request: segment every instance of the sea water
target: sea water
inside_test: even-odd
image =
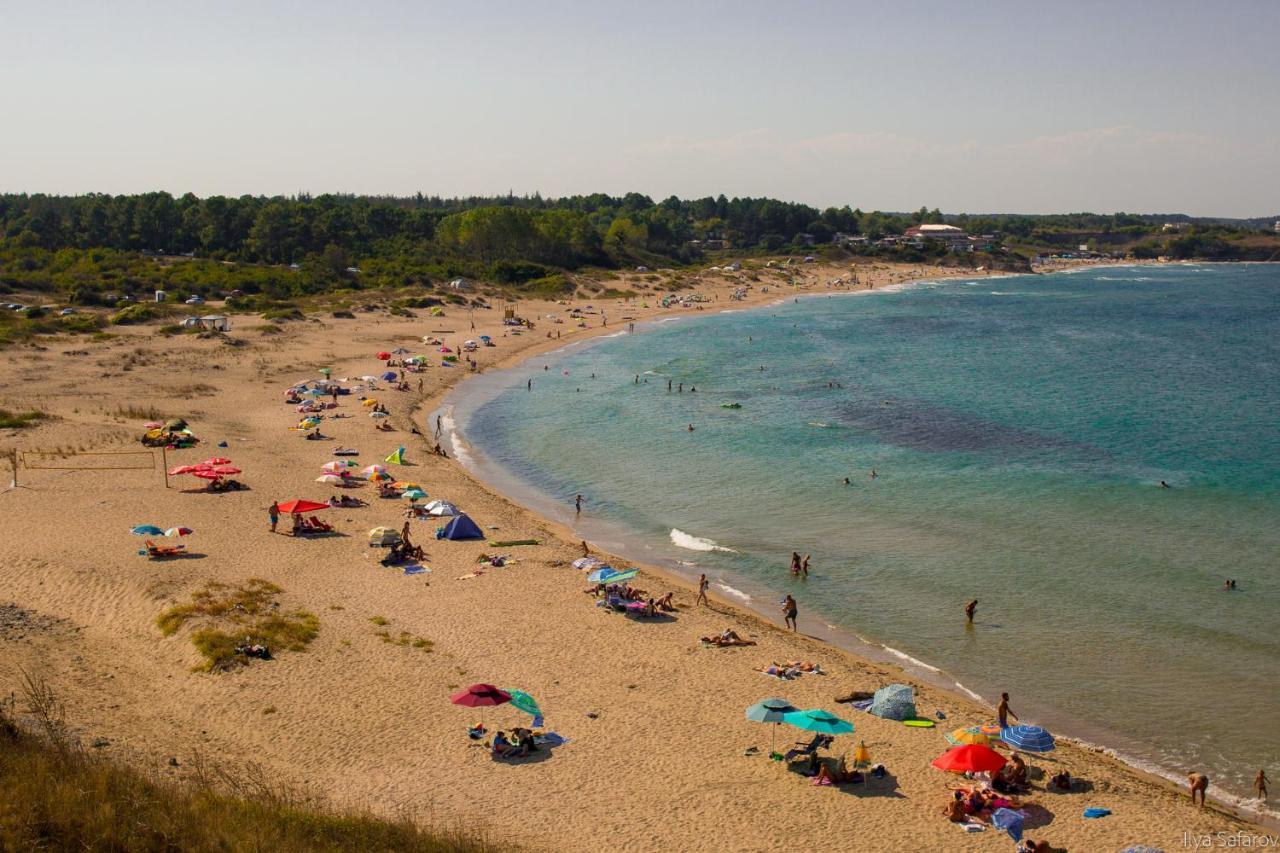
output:
[[[942,672],[989,701],[1005,690],[1021,717],[1116,747],[1130,758],[1170,774],[1205,770],[1218,790],[1246,795],[1258,767],[1280,767],[1280,269],[1264,265],[1110,267],[1051,275],[929,282],[896,290],[802,298],[751,311],[704,311],[568,349],[481,380],[455,407],[460,429],[498,484],[593,538],[651,561],[709,574],[719,588],[777,617],[782,594],[797,597],[802,631],[831,624]],[[796,579],[788,570],[791,551],[812,556],[808,579]],[[977,619],[968,626],[962,608],[977,598]],[[585,497],[581,519],[572,510],[578,493]],[[618,324],[626,306],[606,308]]]

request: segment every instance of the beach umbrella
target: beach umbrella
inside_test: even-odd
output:
[[[452,350],[446,346],[442,346],[438,349],[440,353],[446,353],[444,354],[452,353]]]
[[[413,501],[427,497],[427,493],[419,488],[412,488],[404,491],[401,496],[410,500]]]
[[[604,561],[601,558],[593,556],[586,556],[577,559],[572,562],[572,567],[579,570],[585,570],[594,568],[605,565]]]
[[[999,741],[1002,731],[1001,727],[998,724],[990,723],[976,727],[976,731],[987,736],[992,741]]]
[[[538,717],[542,717],[542,712],[535,699],[528,693],[520,690],[512,689],[504,689],[503,692],[506,692],[510,697],[510,703],[515,707],[531,716]]]
[[[280,511],[286,514],[293,514],[318,511],[330,508],[327,503],[320,503],[303,499],[296,499],[277,504]]]
[[[362,469],[360,473],[366,477],[370,477],[375,474],[385,473],[387,469],[383,465],[377,464],[372,464]]]
[[[389,417],[389,413],[383,412],[378,411],[376,412],[372,412],[368,415],[374,419],[383,419]]]
[[[990,746],[990,738],[976,727],[971,727],[967,728],[960,728],[946,735],[946,740],[954,745],[978,744],[979,745]]]
[[[961,773],[968,772],[996,772],[1007,762],[1005,758],[987,746],[972,744],[953,747],[931,762],[934,767],[945,771]]]
[[[450,701],[454,704],[470,707],[494,706],[510,702],[512,697],[509,693],[489,684],[479,683],[451,696]]]
[[[167,473],[171,476],[175,476],[189,474],[199,470],[205,470],[202,466],[196,465],[183,465],[170,469]]]
[[[228,458],[215,456],[205,460],[199,464],[206,466],[213,466],[229,464],[233,461]]]
[[[327,473],[316,478],[315,482],[331,485],[339,485],[343,483],[343,479],[339,476],[331,473]]]
[[[786,714],[799,710],[784,699],[776,698],[770,698],[757,703],[747,708],[745,714],[747,720],[757,722],[774,724],[771,733],[771,752],[773,752],[776,741],[776,732],[778,725],[784,722]]]
[[[356,467],[359,464],[349,460],[333,460],[321,466],[321,470],[330,473],[339,473],[348,469]]]
[[[392,483],[392,486],[397,489],[405,490],[414,489],[421,489],[420,485],[414,482],[406,481],[397,481]]]
[[[157,526],[153,525],[140,525],[131,529],[131,534],[141,536],[155,536],[164,535],[165,531]]]
[[[633,569],[620,571],[606,577],[605,583],[611,584],[625,582],[634,578],[638,575],[638,571]]]
[[[380,352],[376,353],[376,358],[380,360],[388,360],[390,357],[390,352]]]
[[[194,530],[188,527],[180,526],[168,529],[163,533],[167,537],[180,537],[192,534]]]
[[[208,480],[216,480],[221,479],[221,475],[209,469],[202,469],[191,472],[192,476]]]
[[[439,500],[429,502],[425,507],[426,512],[431,516],[440,517],[449,517],[458,515],[460,512],[458,508],[450,502]]]
[[[1032,753],[1044,753],[1052,751],[1056,748],[1053,736],[1046,730],[1038,726],[1018,725],[1003,729],[999,738],[1012,748]]]
[[[376,406],[379,402],[374,398],[366,398],[361,404],[365,408]]]
[[[320,368],[318,372],[326,378],[330,377],[331,373],[331,368],[326,367],[324,368]]]
[[[220,465],[209,470],[221,476],[226,476],[243,473],[240,468],[228,465]]]
[[[402,355],[407,354],[411,351],[403,347],[399,347],[391,351],[392,354],[397,355]]]
[[[588,583],[607,583],[613,576],[622,574],[622,572],[610,566],[605,565],[591,572],[587,576]]]
[[[914,700],[914,691],[910,686],[901,684],[891,684],[877,690],[874,695],[868,712],[881,718],[899,721],[913,719],[917,716]]]
[[[162,428],[163,424],[157,421],[149,421],[143,424],[145,430],[146,429],[149,430]]]
[[[490,341],[491,337],[487,335],[482,335],[478,337],[482,341]]]
[[[397,378],[397,374],[392,371],[387,371],[380,375],[384,381],[393,381]]]
[[[367,475],[367,479],[372,482],[385,482],[393,479],[391,475],[385,472],[377,472]]]
[[[854,725],[833,715],[821,708],[790,712],[784,715],[783,722],[804,730],[824,734],[833,735],[850,733],[854,731]]]
[[[1023,835],[1023,824],[1026,815],[1022,812],[1007,808],[998,808],[992,813],[991,820],[992,825],[999,829],[1004,829],[1015,842],[1020,842]]]

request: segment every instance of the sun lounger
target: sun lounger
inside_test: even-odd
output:
[[[794,759],[813,755],[818,749],[828,747],[832,741],[832,737],[828,735],[818,734],[808,743],[797,742],[797,748],[793,748],[783,755],[783,761],[789,761]]]
[[[172,558],[184,555],[185,551],[185,546],[181,545],[167,546],[160,546],[149,540],[145,540],[145,544],[146,548],[145,553],[149,558],[158,559]]]

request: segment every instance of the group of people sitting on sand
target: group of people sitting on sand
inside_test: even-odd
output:
[[[717,636],[700,638],[702,643],[719,647],[753,646],[758,644],[754,641],[742,639],[732,628],[727,628]]]
[[[321,521],[315,516],[305,517],[300,514],[292,514],[292,535],[297,536],[301,536],[310,533],[317,533],[330,532],[334,529],[331,525]]]
[[[819,664],[811,662],[795,660],[782,663],[774,662],[767,666],[758,668],[759,672],[776,677],[789,680],[808,673],[817,674],[824,674]]]
[[[503,731],[498,731],[494,736],[491,747],[494,754],[499,757],[505,758],[522,757],[538,750],[533,731],[527,728],[513,728],[509,735]]]
[[[811,770],[802,774],[812,778],[814,785],[824,786],[864,782],[865,775],[857,770],[850,770],[847,766],[845,756],[840,756],[836,761],[834,767],[818,758],[815,752],[809,756]],[[868,771],[867,775],[878,778],[885,776],[887,771],[882,765],[877,765]]]
[[[353,508],[363,507],[368,505],[364,500],[346,495],[340,496],[333,495],[329,498],[328,503],[330,507]]]
[[[1014,753],[1009,760],[995,775],[992,779],[991,786],[997,793],[1006,794],[1025,794],[1031,789],[1028,780],[1028,768],[1024,760],[1018,754]]]
[[[415,546],[406,541],[401,541],[391,547],[386,555],[380,561],[382,565],[387,566],[397,565],[412,561],[421,561],[426,559],[425,551],[419,546]]]
[[[248,486],[235,479],[225,478],[217,478],[219,479],[210,480],[207,487],[209,491],[219,493],[233,491],[247,490]]]
[[[953,788],[953,795],[944,807],[944,813],[948,820],[958,823],[968,823],[974,821],[989,823],[991,815],[995,810],[1001,808],[1016,809],[1020,807],[1018,801],[1010,795],[999,792],[992,787],[979,784],[972,787]]]

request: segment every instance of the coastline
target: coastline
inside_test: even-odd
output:
[[[469,376],[415,407],[412,417],[422,425],[443,416],[448,440],[460,467],[476,484],[537,518],[570,547],[593,529],[600,535],[587,538],[594,553],[626,563],[688,593],[697,593],[697,571],[669,558],[655,559],[634,533],[613,522],[587,519],[585,526],[551,498],[486,456],[482,450],[470,442],[458,421],[457,410],[473,412],[488,397],[479,376]],[[908,684],[924,684],[947,693],[956,701],[993,711],[995,705],[949,672],[849,628],[820,619],[816,629],[807,623],[805,635],[865,664],[885,665],[901,673]],[[1049,707],[1022,702],[1051,727],[1059,741],[1113,760],[1152,782],[1178,790],[1185,783],[1175,770],[1157,765],[1128,752],[1119,733],[1090,727]],[[628,332],[596,327],[567,344],[521,351],[495,365],[491,372],[512,372],[539,356],[551,358],[626,333],[640,334],[657,325],[680,320],[689,315],[677,313],[651,318]],[[719,586],[722,603],[780,631],[785,630],[779,619],[766,610],[761,593],[718,582],[711,577],[713,596]],[[1090,262],[1036,269],[1029,273],[994,271],[974,274],[974,278],[1001,279],[1072,273],[1103,268],[1131,269],[1151,266],[1200,265],[1193,263],[1151,261]],[[1280,811],[1256,807],[1256,801],[1211,790],[1210,797],[1225,814],[1273,829],[1280,829]],[[787,302],[837,296],[869,296],[877,290],[865,288],[830,291],[806,290],[751,304],[709,312],[711,316],[767,309]],[[893,292],[941,280],[969,278],[965,275],[934,276],[899,281],[879,288],[879,292]],[[994,685],[981,685],[981,689],[994,690]]]
[[[882,664],[838,649],[818,638],[789,632],[722,597],[698,608],[687,584],[662,571],[644,571],[644,587],[675,592],[676,611],[664,620],[635,620],[595,607],[569,563],[581,552],[566,528],[504,496],[451,459],[430,455],[431,431],[411,434],[410,410],[420,418],[472,374],[432,363],[419,392],[381,392],[393,430],[378,433],[355,397],[344,397],[324,428],[330,442],[302,441],[280,390],[325,368],[340,378],[375,372],[375,354],[437,334],[452,344],[488,333],[498,345],[474,354],[488,374],[625,327],[629,306],[610,301],[608,330],[544,323],[520,337],[503,338],[502,304],[438,318],[366,315],[354,320],[316,316],[269,334],[237,318],[234,347],[217,338],[167,338],[146,327],[128,327],[82,354],[73,340],[0,354],[0,372],[15,407],[54,414],[29,431],[6,434],[7,446],[137,452],[139,430],[152,411],[189,418],[204,445],[169,454],[169,466],[223,453],[242,469],[250,491],[213,495],[180,478],[166,487],[157,472],[21,471],[22,487],[4,494],[6,600],[28,615],[24,637],[0,643],[0,684],[18,684],[25,669],[55,688],[78,738],[106,742],[104,754],[174,779],[198,779],[196,767],[258,767],[272,780],[299,785],[335,803],[439,825],[461,825],[528,849],[595,850],[603,834],[626,849],[753,850],[822,849],[849,842],[850,820],[882,849],[991,850],[1008,842],[994,833],[964,835],[938,815],[952,778],[928,765],[946,746],[944,731],[989,720],[990,708],[914,677],[921,716],[945,712],[947,728],[919,729],[847,710],[832,698],[902,680],[900,660]],[[412,576],[379,565],[364,531],[403,523],[403,505],[356,488],[369,507],[328,511],[335,535],[303,539],[269,533],[263,508],[273,499],[328,497],[314,478],[337,444],[361,450],[360,465],[379,461],[399,443],[410,449],[399,475],[464,508],[494,539],[538,539],[543,544],[503,549],[513,559],[502,569],[479,566],[487,541],[435,541],[433,521],[414,522],[415,537],[428,550],[427,573]],[[1038,766],[1065,769],[1091,786],[1068,794],[1033,792],[1041,813],[1033,836],[1070,849],[1118,849],[1137,842],[1172,848],[1182,830],[1262,832],[1219,808],[1191,809],[1184,792],[1095,751],[1065,743]],[[307,649],[224,673],[201,673],[190,630],[163,637],[155,618],[208,583],[237,584],[260,577],[282,587],[281,606],[319,615],[320,633]],[[801,734],[744,721],[742,708],[767,696],[782,696],[800,708],[827,708],[856,722],[856,735],[838,739],[833,758],[864,740],[891,774],[887,783],[820,789],[764,756],[775,735],[780,747]],[[547,712],[547,724],[572,742],[530,762],[495,762],[465,730],[480,722],[495,729],[528,721],[510,708],[459,708],[448,696],[474,681],[527,690]],[[746,309],[807,292],[786,287],[728,303],[736,282],[723,276],[699,286],[706,309],[637,309],[637,324]],[[138,555],[132,525],[189,525],[195,559],[156,564]],[[818,661],[826,674],[783,682],[758,673],[764,663],[795,659]],[[697,641],[730,625],[759,645],[748,649],[713,649]],[[810,267],[808,295],[821,295],[834,268]],[[530,301],[519,308],[534,319],[566,307]],[[1080,820],[1085,805],[1115,809],[1108,821]],[[880,280],[910,280],[910,268],[878,270]],[[425,638],[429,652],[395,641],[396,636]],[[603,781],[626,797],[590,797]],[[163,371],[135,369],[138,364],[185,365]]]

